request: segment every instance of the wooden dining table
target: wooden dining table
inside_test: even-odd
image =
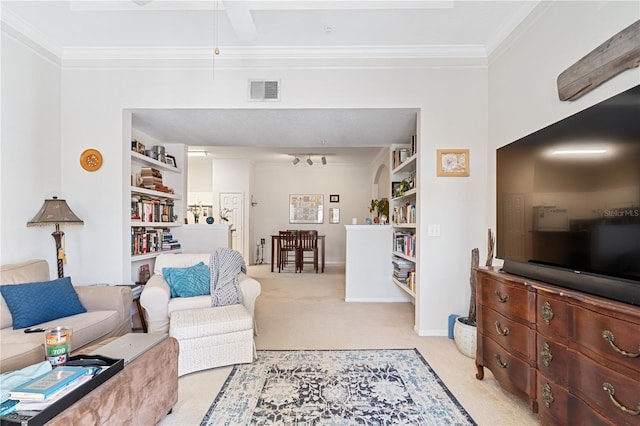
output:
[[[271,235],[271,272],[274,272],[274,265],[277,261],[278,265],[280,261],[280,250],[279,235]],[[319,244],[318,245],[320,253],[319,252],[320,260],[320,271],[324,274],[325,262],[325,235],[318,235]]]

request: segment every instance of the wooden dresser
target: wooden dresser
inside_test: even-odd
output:
[[[476,360],[477,378],[482,380],[485,367],[490,369],[503,388],[527,402],[532,410],[538,413],[542,424],[640,425],[640,307],[614,301],[500,272],[494,269],[477,269],[477,304],[478,339]]]

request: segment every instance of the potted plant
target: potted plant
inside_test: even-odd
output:
[[[388,199],[384,197],[380,199],[372,200],[369,209],[370,213],[376,212],[377,214],[374,220],[375,223],[379,223],[382,216],[384,216],[385,222],[389,214],[389,203]]]
[[[471,261],[470,283],[471,291],[468,315],[465,317],[457,317],[453,328],[454,340],[456,346],[461,353],[471,358],[475,358],[477,345],[476,309],[476,278],[474,270],[479,266],[479,251],[477,247],[472,250]]]
[[[479,250],[475,247],[472,251],[470,277],[470,284],[471,290],[468,315],[465,317],[458,317],[455,322],[453,331],[455,344],[460,352],[469,357],[475,358],[477,345],[477,320],[476,315],[477,301],[477,286],[475,270],[479,265]],[[488,231],[488,251],[485,265],[489,268],[492,264],[495,242],[495,238],[492,233],[491,228]]]

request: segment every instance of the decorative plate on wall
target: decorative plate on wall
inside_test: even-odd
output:
[[[101,167],[103,159],[101,154],[98,150],[94,149],[87,149],[83,151],[80,157],[80,163],[83,168],[88,171],[92,172],[97,170]]]

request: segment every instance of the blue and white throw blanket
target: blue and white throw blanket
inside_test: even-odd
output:
[[[240,252],[229,248],[219,248],[210,257],[210,263],[209,267],[211,274],[211,288],[212,302],[211,306],[224,306],[243,303],[243,296],[239,286],[238,275],[241,272],[247,273],[246,264]]]

